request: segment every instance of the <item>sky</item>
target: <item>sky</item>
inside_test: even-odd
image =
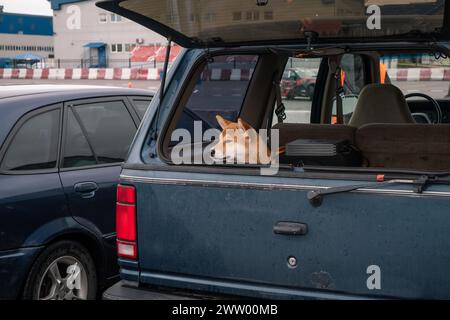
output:
[[[0,5],[4,5],[4,12],[23,13],[30,14],[45,15],[52,16],[52,11],[50,6],[50,2],[46,0],[0,0]]]

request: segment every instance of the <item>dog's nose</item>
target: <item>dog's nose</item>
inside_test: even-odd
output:
[[[213,148],[211,151],[211,155],[213,158],[215,154],[215,150]]]

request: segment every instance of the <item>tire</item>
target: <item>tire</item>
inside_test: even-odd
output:
[[[27,300],[76,300],[81,299],[92,300],[96,299],[98,284],[96,269],[95,264],[90,254],[86,248],[79,243],[74,241],[64,240],[51,245],[42,252],[33,264],[24,288],[23,298]],[[58,277],[53,276],[57,273]],[[56,291],[56,294],[51,293]],[[59,288],[54,290],[52,288]]]

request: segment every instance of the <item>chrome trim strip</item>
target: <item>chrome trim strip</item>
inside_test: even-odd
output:
[[[189,185],[207,187],[225,187],[250,188],[264,190],[277,190],[300,191],[307,191],[320,189],[321,190],[330,188],[328,187],[307,185],[285,184],[261,183],[255,183],[227,181],[200,180],[192,179],[166,178],[156,178],[137,176],[121,175],[120,177],[121,181],[132,182],[136,182],[169,185]],[[428,191],[424,191],[423,193],[419,194],[411,190],[386,189],[363,188],[350,192],[379,194],[418,197],[450,197],[450,192]]]

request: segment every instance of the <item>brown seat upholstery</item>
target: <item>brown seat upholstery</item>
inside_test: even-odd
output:
[[[297,139],[326,139],[347,140],[353,143],[356,129],[352,127],[344,125],[318,124],[304,124],[286,123],[276,125],[271,129],[278,129],[279,131],[280,146],[285,146],[289,142],[293,141]]]
[[[398,88],[390,84],[369,84],[363,88],[360,94],[353,114],[348,125],[359,128],[363,125],[373,123],[415,123],[403,94]]]
[[[356,145],[362,152],[370,167],[397,168],[431,171],[450,170],[450,124],[435,125],[421,124],[369,124],[361,127],[357,130],[355,138]]]

